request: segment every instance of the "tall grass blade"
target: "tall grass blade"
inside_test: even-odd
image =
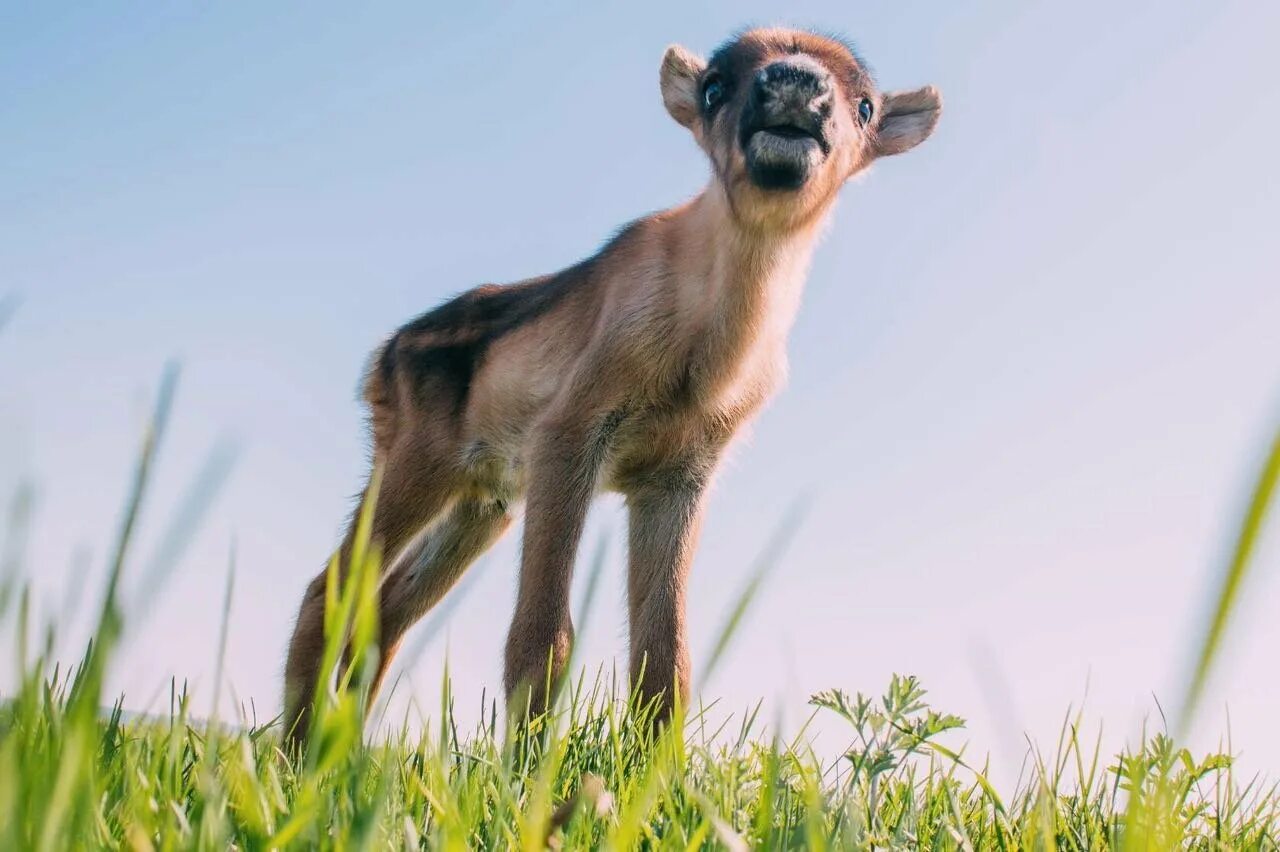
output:
[[[717,669],[751,604],[769,573],[776,567],[799,528],[808,503],[802,501],[793,505],[773,533],[754,565],[747,582],[736,600],[719,632],[702,671],[699,683],[705,685]]]
[[[234,468],[238,452],[236,446],[224,438],[215,444],[172,516],[155,552],[148,561],[137,584],[138,593],[129,608],[135,613],[147,613],[161,595],[167,582],[228,481]]]
[[[1280,480],[1280,431],[1277,431],[1253,488],[1250,500],[1236,536],[1230,557],[1221,575],[1213,611],[1205,631],[1177,720],[1179,739],[1185,738],[1202,697],[1204,689],[1250,567]]]
[[[8,294],[0,299],[0,331],[4,330],[15,315],[21,299],[16,294]]]

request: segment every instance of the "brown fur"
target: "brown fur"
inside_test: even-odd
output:
[[[685,635],[685,586],[712,477],[727,443],[781,382],[785,372],[785,344],[816,237],[841,185],[879,156],[906,150],[930,135],[941,108],[936,91],[928,88],[901,95],[881,95],[851,50],[833,39],[788,30],[754,30],[725,45],[708,64],[679,47],[669,48],[660,73],[664,103],[710,158],[714,178],[696,199],[631,224],[594,257],[561,273],[512,285],[474,289],[399,330],[375,356],[365,382],[376,464],[383,469],[372,533],[390,559],[381,588],[381,679],[405,630],[445,593],[473,560],[508,528],[512,507],[523,498],[527,509],[517,604],[507,643],[505,685],[510,698],[540,708],[551,698],[543,686],[560,680],[574,638],[568,599],[572,568],[589,503],[601,487],[624,493],[630,516],[628,585],[632,676],[642,693],[665,702],[687,697],[691,665]],[[301,607],[286,667],[286,718],[299,742],[305,734],[323,642],[324,574],[311,583]],[[747,135],[748,109],[764,110],[771,99],[822,123],[825,150],[765,134]],[[787,190],[759,186],[744,140],[759,141],[757,157],[809,158],[804,184]],[[702,101],[713,78],[725,96],[714,110]],[[858,119],[863,99],[876,110],[868,123]],[[338,552],[342,565],[350,557],[353,531]]]

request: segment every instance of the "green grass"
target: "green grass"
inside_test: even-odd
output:
[[[1104,756],[1096,739],[1084,739],[1079,716],[1068,717],[1052,750],[1031,749],[1021,782],[1001,792],[988,781],[984,766],[947,747],[964,721],[928,707],[923,687],[912,677],[897,677],[874,698],[835,690],[813,696],[811,725],[846,731],[849,747],[836,754],[816,754],[806,730],[782,741],[753,714],[734,717],[712,706],[679,711],[676,723],[657,729],[616,678],[581,676],[564,690],[556,709],[513,731],[494,701],[475,730],[459,731],[446,673],[443,704],[422,729],[368,738],[363,720],[375,637],[373,607],[379,555],[364,542],[341,583],[332,569],[328,603],[328,670],[338,666],[341,636],[354,638],[354,664],[318,694],[310,749],[302,760],[281,753],[279,725],[192,719],[190,695],[175,687],[164,716],[126,719],[119,701],[104,714],[104,678],[125,625],[120,582],[133,564],[132,541],[172,399],[173,380],[168,377],[143,446],[89,645],[70,671],[53,660],[55,629],[32,625],[29,588],[20,565],[27,504],[18,499],[0,556],[0,627],[13,638],[19,678],[0,699],[0,849],[502,848],[1085,849],[1275,849],[1280,835],[1276,789],[1258,778],[1237,778],[1228,754],[1193,755],[1179,745],[1201,700],[1280,477],[1280,435],[1270,447],[1225,566],[1173,732],[1151,733],[1125,754]],[[160,580],[225,474],[225,458],[216,454],[177,511],[160,560],[147,566],[146,578]],[[712,655],[721,655],[751,597],[746,593]]]

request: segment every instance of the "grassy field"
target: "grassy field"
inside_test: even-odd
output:
[[[52,660],[55,627],[32,624],[21,555],[23,511],[15,511],[0,556],[0,627],[11,637],[20,677],[0,699],[0,849],[128,848],[132,849],[405,848],[634,848],[1273,849],[1280,835],[1276,788],[1262,779],[1236,777],[1228,754],[1193,755],[1178,744],[1198,706],[1280,475],[1280,435],[1270,449],[1221,577],[1219,595],[1171,731],[1150,734],[1122,755],[1101,755],[1097,741],[1082,740],[1079,718],[1069,718],[1052,748],[1030,750],[1016,789],[995,790],[979,763],[946,747],[939,737],[964,725],[961,719],[932,710],[915,678],[897,676],[878,697],[832,691],[813,696],[813,724],[846,729],[850,745],[844,753],[816,755],[804,733],[780,741],[753,716],[730,718],[713,707],[690,708],[656,733],[644,709],[629,705],[618,680],[581,678],[564,690],[557,708],[518,730],[508,730],[496,703],[476,730],[458,731],[446,679],[445,700],[424,731],[365,738],[366,681],[375,644],[373,610],[378,554],[360,546],[342,586],[330,571],[327,671],[336,669],[341,635],[353,637],[356,661],[318,699],[312,743],[304,760],[282,754],[278,726],[191,719],[188,697],[175,688],[166,717],[129,720],[104,692],[104,678],[125,625],[119,591],[172,396],[172,380],[166,380],[144,444],[106,582],[93,640],[70,671]],[[197,482],[188,508],[206,504],[210,482]],[[717,647],[732,642],[733,619]]]

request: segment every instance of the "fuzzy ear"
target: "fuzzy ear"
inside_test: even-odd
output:
[[[877,130],[876,145],[877,153],[883,156],[900,154],[913,148],[929,137],[939,121],[942,105],[940,92],[932,85],[911,91],[887,93],[883,99],[882,116]]]
[[[681,46],[673,45],[666,50],[660,72],[660,86],[664,104],[670,115],[681,125],[691,128],[699,113],[698,81],[706,66],[705,61]]]

